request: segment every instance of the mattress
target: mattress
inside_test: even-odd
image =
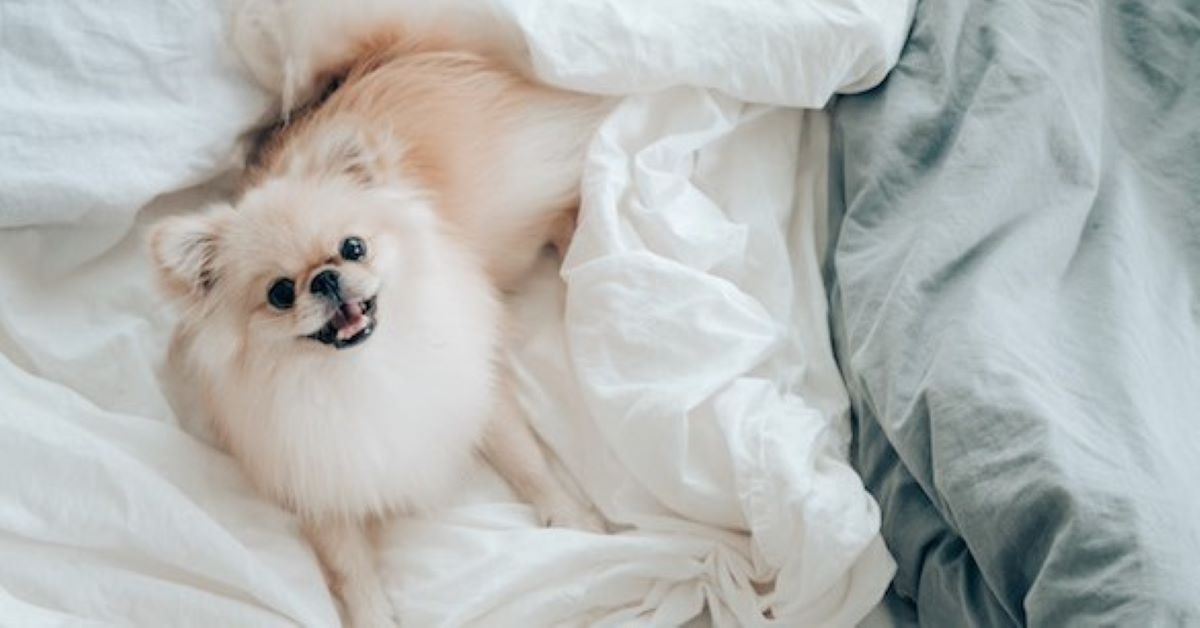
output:
[[[519,328],[509,352],[529,419],[568,477],[617,528],[610,536],[541,527],[492,471],[481,467],[452,507],[433,515],[398,519],[386,532],[382,562],[390,596],[409,625],[854,625],[874,610],[895,568],[879,534],[880,510],[848,463],[848,400],[830,349],[820,262],[827,249],[825,208],[830,118],[823,108],[835,93],[863,90],[883,79],[904,41],[911,5],[892,2],[662,2],[649,6],[630,0],[471,3],[512,43],[528,71],[557,86],[625,96],[589,148],[578,234],[560,270],[547,262],[513,304]],[[259,83],[286,74],[287,39],[264,38],[272,19],[319,28],[356,15],[352,5],[326,15],[320,3],[115,2],[0,3],[0,557],[0,624],[9,625],[336,626],[337,612],[293,516],[255,494],[230,458],[180,427],[161,384],[164,352],[174,314],[154,291],[142,239],[146,224],[166,214],[196,211],[228,194],[237,137],[281,96]],[[395,2],[371,9],[415,10],[416,3]]]

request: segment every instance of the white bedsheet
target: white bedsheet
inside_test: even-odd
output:
[[[847,401],[830,352],[818,262],[823,252],[828,124],[824,113],[775,106],[821,107],[835,91],[864,89],[882,79],[905,37],[911,5],[887,0],[784,2],[760,0],[498,0],[495,14],[527,43],[531,68],[544,80],[576,89],[631,94],[604,125],[589,154],[581,225],[560,277],[547,265],[517,304],[522,333],[511,350],[532,422],[587,495],[624,531],[608,536],[539,528],[493,473],[482,469],[455,507],[432,518],[398,521],[388,534],[385,558],[389,590],[410,625],[677,625],[702,615],[716,625],[845,626],[858,622],[880,599],[894,568],[878,536],[878,510],[845,461]],[[225,168],[235,137],[269,102],[230,58],[220,36],[226,22],[207,0],[81,2],[0,2],[0,393],[0,625],[334,625],[336,614],[312,553],[299,537],[295,519],[253,494],[230,459],[177,428],[156,377],[173,315],[153,294],[139,227],[164,212],[193,210],[222,193],[220,181],[168,195],[139,211],[152,197],[211,179]]]

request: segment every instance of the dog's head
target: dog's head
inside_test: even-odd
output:
[[[427,202],[418,194],[398,197],[396,190],[382,191],[336,181],[275,180],[249,192],[236,206],[217,206],[204,213],[167,218],[153,228],[148,241],[165,291],[183,305],[185,322],[205,329],[205,335],[240,351],[280,352],[345,350],[366,343],[381,323],[380,310],[387,306],[386,290],[403,291],[406,273],[418,272],[428,258],[429,247],[438,237],[438,227]]]

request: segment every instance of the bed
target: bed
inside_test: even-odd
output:
[[[831,96],[864,90],[882,81],[904,42],[912,6],[902,2],[662,2],[651,8],[632,0],[501,1],[444,6],[484,16],[538,78],[566,87],[626,96],[590,148],[579,231],[560,272],[547,263],[515,302],[520,331],[509,350],[530,420],[563,469],[618,529],[610,536],[540,527],[490,470],[481,468],[453,507],[433,516],[402,519],[387,530],[382,561],[391,596],[408,625],[741,625],[818,626],[887,625],[880,601],[895,570],[880,533],[880,510],[849,463],[849,401],[833,356],[820,263],[828,251],[826,207]],[[272,55],[287,41],[253,38],[275,9],[294,19],[320,2],[3,2],[0,14],[0,625],[330,626],[339,621],[316,562],[293,517],[254,494],[230,458],[181,428],[161,384],[163,356],[174,313],[154,291],[142,241],[145,225],[164,214],[196,211],[228,194],[238,135],[257,122],[279,97],[255,81],[285,70]]]
[[[1200,6],[1191,1],[1006,3],[928,0],[919,3],[905,51],[884,85],[870,93],[842,99],[834,108],[833,213],[839,236],[829,263],[834,338],[854,407],[855,443],[851,457],[883,510],[883,534],[899,565],[893,591],[899,615],[929,626],[1180,626],[1200,624],[1200,170]]]
[[[418,20],[446,18],[511,53],[527,72],[562,87],[624,96],[589,148],[580,228],[560,271],[547,261],[514,302],[520,330],[509,351],[531,422],[572,482],[616,525],[610,536],[541,527],[492,472],[481,467],[452,508],[432,516],[398,520],[386,533],[383,560],[389,591],[409,626],[626,625],[823,626],[1190,625],[1200,623],[1200,296],[1200,63],[1200,9],[1182,0],[1049,3],[713,0],[547,0],[423,3],[384,1]],[[317,2],[0,2],[0,625],[331,626],[337,612],[293,517],[254,494],[231,459],[181,427],[161,385],[163,354],[174,313],[155,295],[141,240],[146,224],[165,214],[195,211],[229,193],[238,137],[274,105],[283,39],[261,36],[271,19],[322,24]]]

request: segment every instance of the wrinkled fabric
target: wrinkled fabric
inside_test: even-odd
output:
[[[844,218],[836,247],[835,336],[858,420],[854,460],[884,511],[884,534],[898,561],[897,592],[914,602],[922,626],[1200,625],[1200,213],[1200,7],[1192,1],[921,2],[905,52],[884,86],[869,94],[841,99],[835,110],[837,145],[835,189],[844,189]]]
[[[509,351],[529,419],[572,479],[620,530],[608,536],[536,527],[532,514],[489,469],[480,469],[457,502],[442,513],[396,521],[384,537],[384,574],[393,602],[410,625],[678,625],[699,617],[715,625],[850,626],[876,606],[894,570],[878,532],[880,512],[847,462],[847,397],[832,359],[819,261],[825,253],[828,116],[779,106],[822,106],[836,90],[855,91],[879,81],[898,53],[910,10],[906,4],[822,1],[792,8],[774,3],[496,2],[492,13],[522,35],[533,70],[545,81],[605,93],[631,93],[602,126],[587,156],[581,225],[560,273],[547,261],[514,304],[519,330]],[[240,133],[272,100],[226,60],[217,10],[181,1],[147,13],[142,5],[111,3],[102,11],[65,3],[3,3],[4,54],[28,59],[0,95],[0,110],[21,113],[0,123],[0,137],[24,152],[0,152],[0,313],[0,617],[16,625],[87,622],[145,625],[335,625],[337,613],[294,517],[254,494],[232,460],[179,429],[158,382],[173,313],[155,294],[141,239],[145,224],[167,213],[194,211],[226,195],[223,180],[146,200],[221,173]],[[717,40],[735,23],[739,43],[689,59],[677,54],[705,39]],[[20,133],[56,128],[60,139],[39,145]],[[100,45],[80,51],[93,38],[119,42],[123,57]],[[92,92],[69,90],[87,74]],[[666,28],[689,5],[688,19]],[[73,109],[95,117],[85,126]],[[38,48],[13,48],[14,37]]]
[[[0,2],[0,158],[3,162],[3,202],[0,206],[0,227],[82,223],[128,229],[135,211],[159,194],[211,179],[218,164],[225,167],[233,137],[266,108],[267,96],[245,79],[238,59],[222,43],[226,17],[208,1],[188,0],[147,4],[133,0],[99,3],[78,0],[62,2]]]

